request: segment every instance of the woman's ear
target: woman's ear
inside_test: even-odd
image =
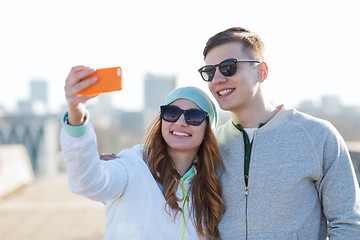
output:
[[[259,73],[258,82],[262,82],[267,78],[268,74],[268,68],[266,62],[263,62],[259,64],[260,70],[259,68]]]

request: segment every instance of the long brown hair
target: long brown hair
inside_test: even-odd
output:
[[[199,239],[217,239],[219,236],[218,229],[218,225],[225,210],[225,206],[221,196],[221,186],[219,180],[216,175],[217,168],[221,164],[219,150],[217,142],[207,118],[206,122],[207,126],[204,139],[198,151],[197,160],[194,165],[197,172],[192,181],[190,189],[193,204],[192,213]],[[143,154],[149,166],[150,170],[156,181],[162,185],[164,189],[164,194],[166,201],[165,209],[169,214],[168,207],[176,211],[174,218],[175,219],[176,215],[182,211],[178,204],[181,199],[177,198],[176,193],[181,177],[174,167],[174,163],[166,150],[166,143],[162,137],[161,128],[161,124],[162,120],[160,114],[154,120],[147,132],[144,143],[144,150]]]

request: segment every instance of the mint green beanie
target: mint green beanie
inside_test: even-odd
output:
[[[207,94],[199,88],[190,86],[191,87],[184,87],[178,88],[169,93],[164,99],[161,105],[164,106],[164,105],[168,105],[175,101],[175,100],[182,99],[187,99],[192,101],[199,106],[202,110],[207,112],[209,117],[210,126],[211,126],[214,130],[217,125],[218,121],[218,113],[214,104]]]

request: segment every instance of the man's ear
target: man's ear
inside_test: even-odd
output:
[[[260,69],[259,70],[259,76],[258,80],[259,78],[258,82],[262,82],[267,78],[268,74],[268,68],[266,62],[263,62],[259,64]]]

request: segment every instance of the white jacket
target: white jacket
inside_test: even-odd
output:
[[[115,160],[107,161],[100,161],[97,149],[96,135],[92,125],[87,122],[85,133],[81,136],[77,137],[73,137],[63,128],[60,135],[60,140],[63,158],[67,168],[68,174],[69,186],[74,193],[81,195],[94,200],[104,202],[106,206],[106,233],[104,239],[108,240],[123,239],[152,239],[156,240],[165,239],[172,239],[177,240],[181,239],[184,231],[184,239],[198,239],[189,209],[191,209],[191,201],[187,202],[185,208],[186,214],[186,227],[184,230],[184,217],[182,213],[178,214],[174,223],[173,218],[165,210],[165,199],[162,192],[162,188],[158,184],[153,177],[147,165],[143,159],[141,147],[136,147],[122,151]],[[183,196],[182,183],[188,193],[191,180],[188,176],[189,181],[181,182],[177,192],[178,196],[181,200]],[[181,209],[184,204],[179,202]]]

